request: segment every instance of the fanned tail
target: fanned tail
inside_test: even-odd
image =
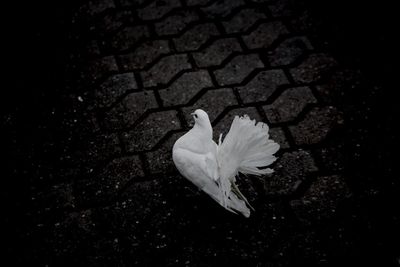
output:
[[[220,172],[219,184],[224,198],[225,207],[227,207],[227,199],[230,198],[232,191],[240,199],[244,201],[250,207],[249,203],[237,187],[235,183],[235,177],[239,171],[244,174],[263,175],[274,172],[269,168],[265,168],[277,159],[273,154],[279,150],[279,145],[268,137],[269,128],[266,123],[253,121],[246,115],[241,117],[236,116],[233,121],[230,130],[221,145],[221,138],[220,136],[218,151],[218,161]],[[249,210],[239,211],[243,213]]]

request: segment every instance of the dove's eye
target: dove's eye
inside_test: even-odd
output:
[[[196,114],[193,115],[195,116],[193,117],[198,118],[198,115]]]

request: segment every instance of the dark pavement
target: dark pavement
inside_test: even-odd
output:
[[[326,7],[313,1],[267,0],[100,0],[26,6],[18,17],[25,23],[10,29],[10,71],[10,90],[6,90],[2,103],[2,126],[5,130],[6,172],[1,191],[6,250],[11,266],[28,265],[37,266],[283,266],[314,265],[323,266],[364,265],[395,266],[400,264],[398,199],[400,194],[398,177],[394,174],[396,101],[390,88],[394,77],[393,63],[388,58],[393,50],[386,19],[374,26],[367,20],[369,12],[390,16],[386,9],[369,8],[353,21],[357,9],[351,6],[344,12],[330,1]],[[245,114],[270,125],[272,138],[282,145],[272,175],[260,178],[239,177],[239,186],[256,210],[249,219],[230,214],[198,190],[179,174],[172,163],[171,150],[173,144],[191,125],[190,113],[198,107],[208,111],[217,138],[220,132],[227,132],[234,116]],[[366,21],[364,30],[359,21]]]

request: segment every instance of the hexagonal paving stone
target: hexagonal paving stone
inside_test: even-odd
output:
[[[212,86],[211,78],[206,70],[200,70],[195,72],[189,72],[185,73],[175,81],[168,88],[164,89],[160,89],[159,92],[161,98],[164,106],[182,105],[186,104],[198,93],[203,89]]]
[[[236,87],[240,95],[240,96],[244,103],[249,103],[262,101],[266,101],[276,89],[280,86],[289,82],[285,74],[282,70],[269,70],[267,71],[262,71],[258,73],[255,77],[244,86]]]
[[[307,104],[316,103],[317,101],[308,87],[298,87],[296,88],[291,88],[284,91],[280,97],[271,104],[263,107],[269,121],[273,123],[286,122],[292,120],[294,120]]]
[[[247,47],[251,49],[260,48],[267,48],[271,46],[278,38],[280,36],[289,33],[283,23],[278,21],[263,23],[258,26],[255,30],[247,35],[243,35],[243,39]]]
[[[167,18],[162,21],[155,24],[155,29],[157,34],[161,36],[166,35],[178,34],[181,30],[182,30],[190,23],[194,21],[198,20],[198,16],[196,12],[192,10],[189,10],[185,11],[181,11],[172,15],[167,17]]]
[[[199,67],[206,67],[220,65],[228,56],[234,52],[238,52],[242,51],[239,43],[236,38],[226,38],[224,39],[219,39],[215,41],[209,46],[201,51],[193,53],[193,56],[196,62]]]
[[[181,71],[191,68],[187,55],[183,54],[179,54],[177,55],[172,55],[161,58],[157,63],[148,70],[141,72],[141,76],[143,81],[143,86],[148,87],[167,84],[173,77]]]
[[[213,36],[219,35],[217,28],[214,24],[210,23],[205,23],[203,24],[199,24],[189,29],[182,35],[174,39],[175,46],[178,51],[191,51],[196,50],[203,44]]]
[[[292,63],[307,51],[312,49],[310,42],[306,37],[293,37],[283,41],[277,48],[272,51],[268,52],[268,59],[271,66],[277,66],[288,65]]]

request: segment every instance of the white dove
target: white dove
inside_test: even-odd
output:
[[[258,169],[260,167],[265,167],[274,162],[276,158],[273,154],[278,151],[279,145],[268,137],[269,126],[261,121],[257,123],[246,115],[240,117],[235,116],[230,129],[223,142],[221,144],[222,134],[220,136],[218,145],[212,140],[213,130],[207,113],[201,109],[197,109],[192,115],[195,122],[193,128],[177,140],[173,147],[173,160],[175,165],[181,174],[206,193],[226,209],[234,213],[240,212],[246,217],[250,217],[250,210],[247,205],[254,210],[240,191],[235,183],[238,172],[245,174],[260,175],[268,174],[274,171],[269,168]]]

